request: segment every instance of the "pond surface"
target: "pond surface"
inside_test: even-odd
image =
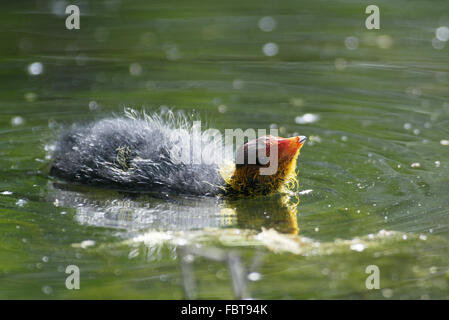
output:
[[[188,1],[80,1],[81,30],[65,30],[65,1],[39,1],[2,3],[0,47],[0,298],[74,299],[89,298],[160,299],[249,297],[259,299],[446,299],[449,295],[449,29],[448,1],[377,1],[381,14],[381,30],[365,29],[365,4],[358,1]],[[112,191],[72,185],[49,178],[50,149],[61,128],[121,113],[126,106],[151,111],[168,109],[199,114],[204,123],[217,129],[277,128],[282,136],[305,135],[310,139],[302,149],[297,170],[299,185],[294,191],[300,202],[295,205],[284,195],[231,201],[211,198],[152,195],[132,196]],[[80,290],[66,290],[66,266],[75,264],[80,270]],[[380,289],[366,289],[367,266],[376,265],[380,273]],[[233,287],[231,281],[237,270],[245,273]]]

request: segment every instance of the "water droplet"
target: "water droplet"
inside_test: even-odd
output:
[[[50,295],[53,291],[51,287],[49,286],[43,286],[42,288],[42,292],[47,295]]]
[[[420,88],[415,88],[409,87],[405,90],[407,94],[413,96],[417,97],[421,96],[422,92]]]
[[[265,32],[269,32],[273,31],[276,27],[276,22],[274,18],[269,16],[268,16],[261,18],[258,23],[259,29]]]
[[[175,44],[171,43],[166,43],[168,44],[164,44],[164,51],[165,49],[167,59],[171,61],[179,60],[181,57],[180,51],[179,51],[177,46]]]
[[[314,191],[312,189],[308,189],[306,190],[305,190],[298,192],[298,194],[303,195],[309,194],[310,193]]]
[[[295,119],[295,123],[300,124],[306,124],[315,122],[319,120],[320,119],[319,115],[310,113],[307,113],[301,116],[297,116]]]
[[[17,199],[16,205],[20,207],[21,207],[25,206],[28,202],[27,200],[23,199],[19,199],[18,201]]]
[[[445,26],[441,26],[437,28],[435,32],[435,35],[438,40],[441,41],[445,42],[449,40],[449,28]]]
[[[93,111],[98,109],[99,107],[98,103],[95,101],[90,101],[88,105],[90,110]]]
[[[168,275],[164,274],[160,275],[159,279],[163,282],[167,281],[169,279]]]
[[[432,47],[437,50],[440,50],[444,48],[445,46],[445,42],[438,40],[440,39],[435,38],[433,39],[432,40]]]
[[[139,249],[135,249],[131,251],[130,252],[128,256],[128,259],[132,259],[136,257],[140,254]]]
[[[387,49],[391,48],[393,44],[393,40],[391,36],[387,35],[382,35],[377,37],[377,41],[376,41],[378,46],[382,49]]]
[[[244,83],[243,81],[239,79],[235,79],[232,84],[233,88],[237,90],[239,90],[243,88]]]
[[[265,55],[271,57],[277,55],[279,49],[278,48],[277,44],[273,43],[266,43],[263,47],[263,49],[262,50]]]
[[[296,107],[302,107],[304,104],[304,100],[301,98],[291,98],[289,101],[289,103]]]
[[[316,143],[321,143],[322,141],[321,137],[320,136],[316,136],[312,135],[310,137],[309,135],[308,141],[308,145],[314,145]]]
[[[28,73],[31,75],[39,75],[43,72],[44,68],[42,63],[40,62],[33,62],[35,63],[31,63],[28,67]]]
[[[391,289],[383,289],[382,291],[382,295],[386,298],[391,298],[393,295],[393,290]]]
[[[358,49],[359,41],[357,37],[349,36],[351,37],[347,37],[344,42],[347,49],[352,50]]]
[[[218,111],[221,113],[225,113],[227,110],[227,106],[225,105],[221,105],[218,107]]]
[[[24,118],[20,117],[21,116],[16,116],[11,119],[11,125],[14,126],[18,126],[23,125],[25,121]]]
[[[91,246],[94,246],[96,242],[93,240],[85,240],[81,242],[80,245],[81,248],[85,249]]]
[[[350,249],[354,251],[361,252],[367,247],[364,244],[360,243],[353,243],[355,244],[351,244]]]
[[[64,0],[55,0],[57,1],[52,1],[51,5],[51,9],[53,14],[60,17],[64,16],[66,8],[68,5],[68,3]]]
[[[37,99],[37,95],[35,93],[31,92],[27,92],[26,94],[25,92],[24,99],[28,102],[33,102]]]
[[[139,76],[142,72],[142,66],[138,63],[132,63],[129,68],[129,71],[132,76]]]
[[[338,71],[342,71],[342,70],[346,69],[347,65],[347,63],[345,59],[341,58],[337,58],[334,63],[335,67]]]
[[[259,281],[262,277],[262,275],[260,273],[256,272],[250,272],[252,273],[248,274],[248,279],[251,281]]]

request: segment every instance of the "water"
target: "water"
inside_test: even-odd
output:
[[[3,4],[1,12],[0,119],[0,298],[125,298],[176,299],[191,295],[198,298],[233,298],[241,294],[247,297],[273,299],[320,298],[417,299],[448,298],[449,243],[448,192],[449,162],[449,109],[448,44],[443,26],[449,26],[447,1],[377,1],[381,11],[381,30],[365,30],[365,6],[355,1],[209,2],[113,2],[82,1],[81,30],[65,30],[64,0]],[[76,186],[49,179],[48,147],[57,135],[59,128],[120,113],[126,106],[149,111],[169,108],[199,113],[203,122],[217,129],[278,127],[282,136],[300,134],[310,137],[301,154],[298,169],[300,202],[296,207],[279,195],[264,198],[227,201],[216,199],[159,195],[130,196],[106,190]],[[80,291],[65,288],[67,265],[78,265],[81,273]],[[368,290],[365,285],[368,265],[378,265],[380,272],[380,290]],[[186,254],[194,273],[181,271]],[[207,254],[188,253],[200,244]]]

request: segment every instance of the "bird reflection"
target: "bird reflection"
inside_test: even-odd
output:
[[[261,197],[249,199],[224,200],[222,204],[225,211],[230,209],[235,212],[236,226],[243,229],[261,230],[263,228],[268,229],[272,228],[281,233],[292,234],[298,234],[299,230],[297,215],[297,206],[300,199],[296,196],[291,197],[286,195],[274,195],[270,197]]]
[[[131,231],[147,230],[176,231],[197,230],[207,228],[230,228],[248,229],[259,231],[263,228],[268,229],[274,229],[279,232],[289,234],[298,234],[299,230],[297,218],[297,205],[299,201],[298,197],[277,194],[270,196],[238,199],[210,197],[184,197],[167,194],[132,194],[113,191],[98,190],[88,187],[54,183],[50,186],[52,190],[49,195],[51,201],[61,207],[71,207],[75,209],[75,220],[81,224],[102,227],[114,227]]]

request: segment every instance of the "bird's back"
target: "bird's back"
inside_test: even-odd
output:
[[[220,192],[224,182],[219,173],[217,164],[193,163],[191,158],[185,152],[185,147],[202,141],[195,141],[193,136],[191,127],[185,117],[180,115],[176,116],[170,112],[167,116],[155,115],[140,115],[130,109],[124,117],[114,117],[83,125],[76,125],[62,135],[56,143],[53,154],[52,175],[60,177],[70,181],[92,185],[96,185],[132,191],[168,191],[186,194],[203,195],[216,195]],[[212,144],[207,146],[210,151],[221,146]]]

